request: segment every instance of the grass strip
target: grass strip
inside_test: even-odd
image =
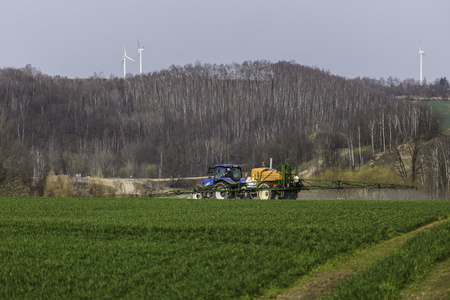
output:
[[[351,277],[340,285],[338,291],[329,299],[392,299],[399,298],[401,289],[410,283],[422,280],[433,267],[438,263],[450,257],[450,222],[446,222],[441,225],[432,228],[426,232],[421,232],[409,240],[400,248],[392,254],[362,272]]]
[[[401,291],[401,299],[413,300],[436,299],[450,299],[450,256],[448,259],[440,263],[430,271],[423,281],[415,282],[410,285],[405,289]]]

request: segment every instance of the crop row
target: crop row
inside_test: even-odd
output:
[[[299,277],[339,255],[352,253],[357,250],[412,230],[422,225],[450,216],[450,202],[424,201],[286,201],[149,199],[0,198],[0,298],[61,298],[65,297],[114,298],[231,298],[256,295],[262,292],[290,285]]]

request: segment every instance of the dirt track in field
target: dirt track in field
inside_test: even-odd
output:
[[[312,274],[298,283],[298,285],[276,296],[275,299],[317,299],[332,296],[339,284],[353,274],[360,272],[378,260],[388,255],[395,249],[399,247],[418,232],[427,230],[434,226],[450,220],[446,219],[422,227],[406,234],[394,238],[364,250],[350,257],[337,261],[330,267],[323,268],[316,271]],[[415,299],[446,299],[445,297],[450,291],[446,290],[439,292],[432,290],[428,290],[423,289],[422,291],[416,291],[416,297],[419,293],[420,297]],[[427,298],[428,293],[433,293],[432,298]],[[403,294],[403,296],[406,300],[408,294]]]

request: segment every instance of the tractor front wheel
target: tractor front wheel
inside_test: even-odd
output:
[[[228,185],[222,182],[215,184],[214,189],[216,190],[214,193],[214,198],[217,199],[227,199],[231,198],[232,194],[232,193],[227,190],[229,189]]]

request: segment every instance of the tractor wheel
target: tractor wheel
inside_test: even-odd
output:
[[[266,183],[262,183],[259,187],[261,190],[258,191],[258,199],[265,200],[270,199],[274,199],[275,197],[275,192],[272,190],[270,190],[271,186],[270,185]]]
[[[202,199],[203,197],[202,193],[200,193],[196,192],[198,193],[193,193],[192,196],[193,199]]]
[[[216,190],[218,190],[214,192],[214,198],[217,199],[227,199],[231,198],[232,194],[233,193],[226,191],[229,189],[228,185],[222,182],[218,183],[214,186],[215,191]]]

